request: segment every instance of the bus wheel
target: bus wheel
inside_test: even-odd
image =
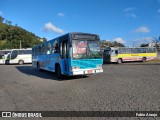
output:
[[[19,65],[23,65],[24,63],[24,61],[23,60],[19,60],[18,64],[19,62]]]
[[[37,63],[37,70],[40,71],[41,71],[39,63]]]
[[[122,62],[122,59],[120,57],[117,62],[119,64],[123,63]]]
[[[146,62],[146,57],[143,57],[142,60],[142,62]]]
[[[57,73],[58,80],[59,78],[61,81],[62,78],[61,69],[59,65],[58,65],[56,73]]]

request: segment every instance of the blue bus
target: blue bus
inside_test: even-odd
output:
[[[61,79],[63,75],[73,76],[76,75],[85,75],[99,73],[103,72],[102,66],[103,62],[103,59],[101,53],[100,44],[100,40],[99,36],[95,34],[85,33],[79,33],[73,32],[75,33],[69,33],[48,41],[35,46],[32,49],[32,66],[37,68],[39,70],[43,69],[44,70],[51,71],[56,73],[59,79]]]

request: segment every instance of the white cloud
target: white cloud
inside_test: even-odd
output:
[[[127,7],[129,8],[125,8],[124,11],[124,12],[128,12],[136,10],[136,8],[134,7]]]
[[[141,37],[143,38],[138,38],[137,41],[148,42],[152,42],[153,41],[153,37]]]
[[[135,29],[135,32],[140,33],[149,33],[150,31],[150,29],[149,28],[144,26],[140,26],[139,28]]]
[[[125,14],[125,16],[132,18],[137,18],[137,15],[135,14],[136,8],[134,7],[129,7],[127,8],[126,8],[123,10]]]
[[[129,17],[133,18],[137,18],[137,15],[134,13],[127,13],[126,16]]]
[[[153,42],[154,38],[152,37],[141,37],[143,38],[138,38],[134,40],[134,45],[136,46],[140,46],[142,44],[147,44]]]
[[[3,14],[2,10],[1,12],[0,10],[0,16],[4,15]]]
[[[50,22],[49,22],[45,24],[43,29],[45,32],[49,32],[53,31],[60,34],[60,33],[64,33],[65,32],[61,29],[57,27]]]
[[[126,43],[126,42],[123,38],[119,37],[118,38],[114,38],[116,39],[112,40],[122,44]]]
[[[64,13],[58,13],[58,16],[61,17],[65,17]]]

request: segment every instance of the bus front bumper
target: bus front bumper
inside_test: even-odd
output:
[[[76,70],[72,71],[72,74],[75,75],[86,75],[91,74],[102,73],[103,71],[103,69],[82,69],[84,70],[80,69],[78,70]]]

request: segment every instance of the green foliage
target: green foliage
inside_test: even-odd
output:
[[[155,46],[159,51],[160,49],[160,35],[159,38],[154,38],[153,41],[155,44],[154,48]]]
[[[124,47],[126,46],[121,43],[119,43],[115,41],[113,42],[102,40],[101,42],[101,46],[102,48],[109,47]]]
[[[148,44],[141,44],[140,47],[148,47]]]
[[[4,19],[1,15],[0,18],[0,49],[11,49],[20,48],[20,41],[21,43],[22,48],[29,48],[34,46],[34,45],[42,43],[42,41],[40,41],[41,38],[30,32],[29,32],[22,28],[17,26],[18,25],[13,26],[11,21],[7,20],[6,19],[6,23],[3,23]],[[46,40],[46,38],[43,38],[43,40]]]
[[[1,15],[0,18],[0,23],[3,23],[4,19]]]

